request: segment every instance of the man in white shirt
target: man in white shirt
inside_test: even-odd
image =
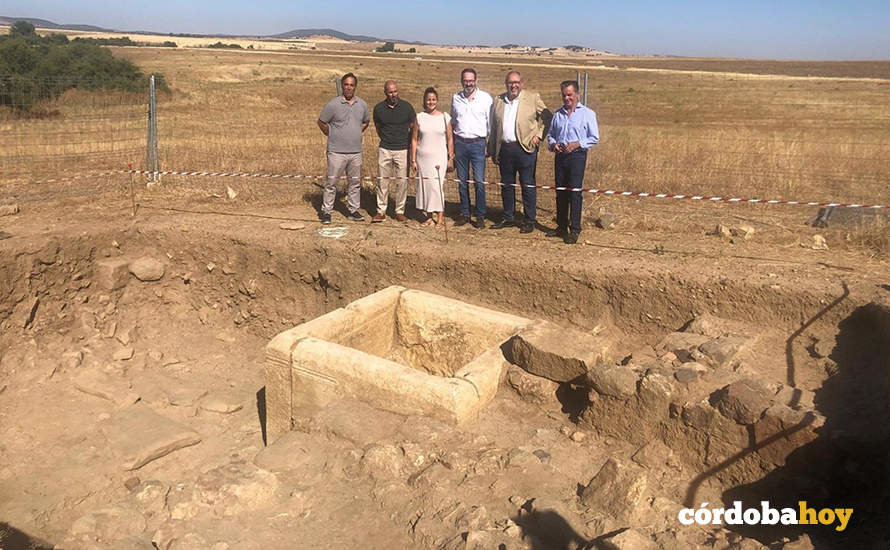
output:
[[[470,221],[470,202],[468,182],[470,178],[470,171],[472,167],[472,178],[475,184],[476,218],[475,227],[481,229],[485,228],[484,220],[486,212],[485,189],[485,164],[487,153],[486,143],[490,128],[490,113],[493,101],[489,94],[477,88],[477,74],[474,68],[464,68],[461,73],[462,90],[453,95],[451,107],[451,112],[455,149],[455,167],[458,175],[461,216],[454,225],[463,225]]]

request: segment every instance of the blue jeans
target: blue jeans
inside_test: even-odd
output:
[[[475,190],[476,212],[477,219],[484,219],[486,212],[485,187],[483,183],[485,179],[485,163],[486,141],[482,139],[471,142],[462,141],[455,136],[454,142],[455,152],[455,166],[459,183],[460,206],[462,216],[470,218],[470,203],[468,183],[470,179],[470,167],[472,166],[473,179],[475,183]]]
[[[571,189],[581,189],[583,185],[583,180],[586,163],[587,152],[579,148],[569,154],[557,153],[555,160],[555,182],[557,187],[565,187]],[[581,231],[581,214],[583,203],[583,193],[576,191],[565,190],[556,192],[557,220],[557,230],[563,232],[568,229],[577,236]]]
[[[531,153],[526,152],[518,143],[505,144],[501,146],[498,162],[501,180],[505,184],[502,188],[503,214],[503,222],[514,222],[515,212],[515,189],[516,175],[518,171],[522,199],[525,224],[532,224],[536,222],[536,198],[535,177],[537,154],[537,149]]]

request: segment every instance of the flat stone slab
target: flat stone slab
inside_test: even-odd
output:
[[[243,405],[234,401],[221,398],[217,396],[210,396],[201,403],[201,409],[209,412],[213,412],[223,414],[230,414],[238,411],[242,409]]]
[[[127,380],[110,376],[102,372],[94,371],[84,371],[76,376],[72,382],[74,387],[81,392],[110,401],[121,407],[135,403],[139,400],[139,395],[132,391],[130,384]]]
[[[198,433],[185,426],[156,413],[145,404],[137,404],[120,412],[101,427],[113,450],[121,459],[121,465],[124,470],[136,470],[148,463],[183,448],[197,444],[202,440]]]
[[[572,329],[562,327],[546,321],[536,321],[530,326],[522,330],[508,342],[512,356],[512,362],[530,373],[557,382],[568,382],[584,375],[599,362],[605,361],[612,343],[607,339]]]
[[[207,395],[208,390],[201,388],[180,387],[175,389],[168,394],[168,402],[174,406],[185,406],[183,407],[193,406],[202,398]]]

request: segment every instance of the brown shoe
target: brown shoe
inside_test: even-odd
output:
[[[401,213],[397,213],[395,217],[395,219],[399,222],[404,223],[408,221],[408,217]]]
[[[386,216],[382,213],[377,212],[379,213],[375,214],[371,220],[372,223],[379,223],[384,221]]]

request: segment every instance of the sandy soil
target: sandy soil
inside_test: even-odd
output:
[[[867,303],[888,299],[888,266],[855,250],[818,251],[809,247],[812,230],[787,219],[759,223],[751,240],[709,237],[690,209],[683,228],[646,228],[633,202],[603,202],[633,221],[607,231],[586,226],[579,245],[568,246],[535,234],[452,227],[447,233],[394,223],[348,223],[336,212],[334,222],[347,228],[342,239],[323,238],[317,232],[314,189],[273,188],[247,202],[140,189],[135,217],[124,186],[96,198],[68,185],[44,188],[42,198],[21,203],[21,213],[0,220],[12,237],[0,242],[0,539],[4,548],[233,548],[494,548],[586,548],[624,526],[581,506],[577,494],[609,457],[630,457],[638,447],[579,424],[570,399],[530,402],[505,385],[480,419],[456,429],[422,418],[402,418],[349,402],[303,422],[287,439],[267,448],[263,429],[263,346],[274,334],[386,286],[396,283],[593,333],[607,326],[619,335],[617,355],[626,356],[706,313],[746,324],[760,335],[754,354],[760,378],[818,392],[828,374],[808,348],[836,336],[842,322]],[[675,507],[696,471],[670,460],[660,471],[646,529],[665,547],[730,547],[739,536],[722,530],[678,529]],[[198,435],[200,442],[126,471],[114,441],[133,407],[150,411]],[[144,283],[130,276],[122,289],[102,288],[95,265],[105,258],[154,257],[166,266],[162,280]],[[717,499],[726,486],[711,479],[699,493]],[[102,397],[82,389],[98,378],[109,393]],[[741,210],[716,211],[738,226]],[[283,221],[305,225],[295,232],[278,228]]]

